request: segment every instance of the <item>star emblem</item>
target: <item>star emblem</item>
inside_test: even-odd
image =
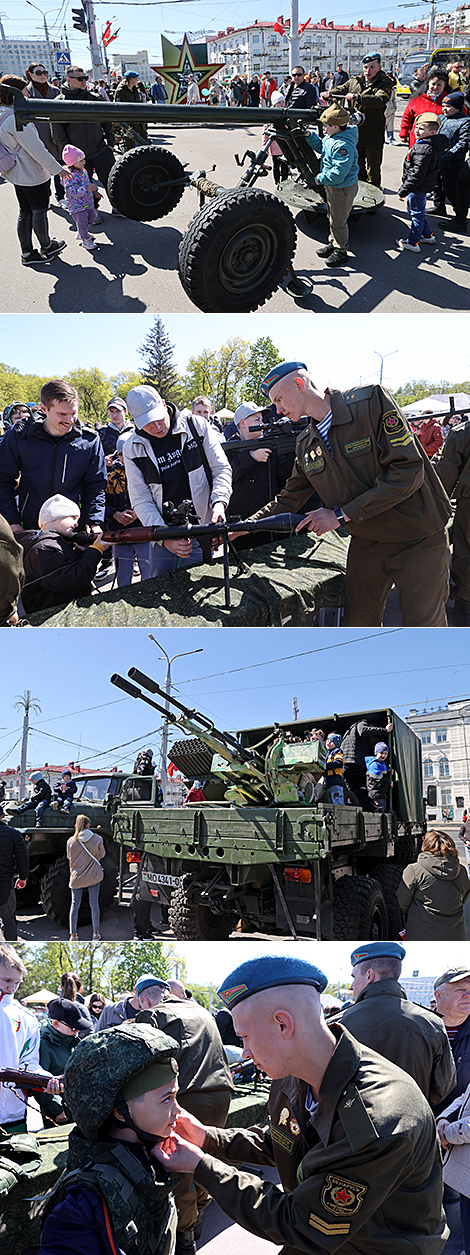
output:
[[[209,65],[201,56],[201,45],[194,45],[194,51],[185,33],[181,47],[174,45],[162,35],[162,52],[164,64],[160,66],[152,65],[152,69],[163,78],[167,90],[169,103],[182,104],[187,104],[188,75],[192,74],[197,82],[201,96],[205,89],[209,88],[210,80],[219,70],[224,68],[225,63],[217,63],[213,62]]]

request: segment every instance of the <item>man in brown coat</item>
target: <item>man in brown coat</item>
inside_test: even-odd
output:
[[[436,464],[436,471],[449,497],[456,496],[456,508],[452,532],[452,577],[455,588],[455,604],[452,622],[457,626],[470,626],[470,421],[450,429],[440,457]]]
[[[380,386],[371,385],[342,392],[332,389],[318,390],[304,362],[284,362],[274,366],[262,382],[260,391],[294,424],[306,415],[312,420],[297,441],[293,472],[281,492],[255,515],[256,519],[286,511],[301,512],[315,488],[325,505],[307,513],[298,530],[304,527],[320,536],[345,524],[352,538],[347,562],[345,622],[347,626],[380,626],[387,597],[394,583],[398,589],[404,626],[446,626],[445,603],[448,593],[449,548],[446,527],[452,509],[439,479],[390,394]]]

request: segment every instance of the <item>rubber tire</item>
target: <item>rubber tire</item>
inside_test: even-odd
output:
[[[51,865],[41,881],[41,902],[46,915],[54,922],[68,928],[71,897],[69,885],[70,871],[68,859],[64,856]],[[104,876],[100,888],[99,902],[101,915],[110,906],[114,899],[117,885],[117,867],[113,857],[107,853],[102,861]],[[90,923],[91,919],[91,914],[89,906],[88,895],[84,893],[78,916],[78,926]]]
[[[386,904],[388,927],[388,935],[390,940],[399,940],[399,935],[405,925],[404,916],[398,904],[396,893],[397,888],[401,880],[403,868],[394,863],[385,863],[374,867],[374,878],[380,883]]]
[[[191,877],[185,877],[181,887],[172,891],[171,901],[169,908],[169,923],[177,940],[202,940],[207,941],[214,940],[219,941],[228,940],[236,922],[236,916],[231,915],[217,916],[206,906],[202,906],[190,901],[189,894],[191,883]]]
[[[334,940],[345,940],[362,941],[387,939],[387,914],[385,902],[381,887],[377,880],[368,877],[346,876],[339,878],[334,887],[333,904]]]
[[[415,862],[418,856],[418,841],[417,837],[408,836],[404,836],[395,842],[394,860],[403,868],[411,863]]]
[[[159,182],[165,182],[169,179],[184,179],[185,171],[179,159],[171,152],[153,145],[146,145],[130,150],[117,159],[110,172],[107,184],[108,196],[113,206],[126,217],[134,220],[145,221],[160,219],[169,214],[179,202],[183,194],[185,186],[184,182],[166,186],[159,191]]]
[[[236,189],[210,200],[193,218],[181,242],[179,250],[179,276],[184,290],[193,303],[203,312],[250,312],[262,305],[279,287],[294,256],[297,232],[290,209],[273,195],[260,189],[253,188],[244,190]],[[236,250],[237,238],[241,233],[254,235],[257,252],[250,268],[249,253],[244,258]],[[231,274],[227,273],[231,262]]]

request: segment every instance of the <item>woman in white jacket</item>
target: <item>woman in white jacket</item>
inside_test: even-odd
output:
[[[43,143],[34,124],[28,122],[21,131],[17,131],[13,107],[15,96],[12,88],[26,96],[30,93],[25,79],[5,74],[0,80],[0,143],[14,159],[14,163],[9,170],[2,170],[3,177],[14,186],[19,205],[17,231],[20,243],[22,265],[31,265],[48,261],[64,249],[67,243],[50,238],[47,217],[50,193],[50,175],[63,174],[63,168]],[[33,248],[32,237],[33,230],[40,244],[40,251]]]
[[[458,1096],[448,1108],[439,1115],[437,1122],[437,1130],[444,1152],[443,1181],[460,1193],[460,1207],[463,1236],[462,1255],[470,1255],[470,1084],[464,1093]]]

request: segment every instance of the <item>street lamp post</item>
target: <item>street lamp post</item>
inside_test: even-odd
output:
[[[57,67],[54,65],[53,60],[52,51],[49,38],[49,33],[46,20],[47,14],[53,11],[58,11],[59,6],[50,9],[45,12],[33,3],[32,0],[26,0],[30,7],[36,8],[36,11],[40,12],[43,18],[45,37],[48,53],[50,70],[52,78],[55,75]]]
[[[375,355],[379,356],[381,362],[379,378],[379,385],[383,384],[382,383],[383,375],[383,363],[386,357],[397,354],[398,350],[382,355],[378,351],[374,351]]]
[[[169,708],[169,704],[167,699],[170,694],[171,688],[171,664],[177,658],[203,652],[202,648],[194,650],[178,653],[170,658],[165,650],[159,643],[153,635],[149,633],[149,638],[158,646],[167,662],[167,668],[165,682],[165,695],[164,708],[168,712]],[[167,769],[166,764],[168,740],[168,721],[165,717],[163,725],[160,760],[160,773],[163,798],[163,804],[166,805],[167,785]]]

